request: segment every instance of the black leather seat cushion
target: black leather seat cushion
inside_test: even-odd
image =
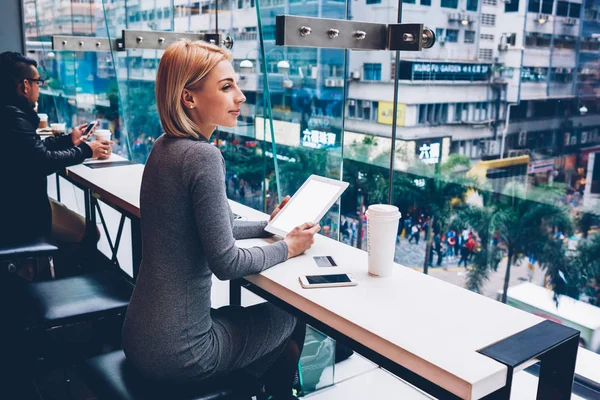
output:
[[[42,319],[46,327],[58,325],[83,316],[90,316],[97,313],[125,311],[132,293],[132,286],[116,273],[111,271],[102,271],[55,280],[31,283],[25,286],[25,298],[33,307],[37,317]]]
[[[99,400],[197,400],[238,399],[258,394],[261,390],[258,382],[247,373],[240,371],[212,380],[208,380],[193,384],[161,384],[142,378],[126,359],[122,349],[86,360],[79,368],[79,372],[85,382]]]
[[[19,258],[40,257],[50,255],[60,250],[52,242],[44,238],[39,238],[37,239],[22,243],[4,243],[0,245],[0,261],[11,260]]]

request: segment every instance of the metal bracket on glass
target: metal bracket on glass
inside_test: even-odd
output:
[[[150,49],[154,50],[161,49],[165,49],[171,44],[182,39],[188,39],[194,41],[201,40],[231,49],[233,46],[233,39],[229,36],[221,41],[219,34],[186,33],[166,31],[149,31],[127,30],[122,30],[122,36],[123,50],[140,49]]]
[[[221,40],[220,34],[185,33],[162,31],[152,31],[122,30],[122,38],[116,39],[112,39],[104,37],[80,36],[71,36],[57,35],[52,37],[52,50],[57,51],[107,52],[112,51],[122,51],[134,49],[147,49],[156,50],[165,49],[171,44],[183,38],[186,38],[193,41],[197,40],[201,40],[230,49],[233,47],[234,42],[232,38],[228,36]]]
[[[117,39],[111,39],[104,37],[80,36],[73,36],[57,35],[52,37],[52,49],[55,51],[83,51],[88,52],[92,51],[99,52],[108,52],[118,49]]]
[[[423,49],[432,47],[435,42],[435,34],[429,29],[424,29],[422,24],[387,24],[296,16],[284,15],[277,15],[276,20],[276,44],[282,46],[332,48],[363,50],[386,50],[419,51]]]
[[[409,23],[405,24],[390,24],[388,27],[388,50],[409,51],[421,51],[423,48],[427,49],[432,47],[435,42],[435,35],[432,30],[423,28],[423,24],[413,23]]]

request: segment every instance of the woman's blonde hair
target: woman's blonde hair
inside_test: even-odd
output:
[[[167,48],[160,61],[157,73],[155,91],[156,102],[162,126],[166,134],[171,136],[199,138],[199,128],[189,117],[186,113],[181,98],[184,88],[192,90],[199,89],[204,79],[218,63],[225,60],[231,61],[231,56],[216,45],[201,41],[192,41],[183,39],[172,44]]]

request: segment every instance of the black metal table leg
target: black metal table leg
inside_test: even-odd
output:
[[[230,280],[230,305],[241,305],[241,295],[242,281],[238,279],[234,280]]]
[[[570,398],[574,379],[575,364],[580,331],[550,321],[546,320],[479,351],[481,353],[507,366],[507,381],[504,387],[485,397],[486,400],[510,400],[512,381],[514,369],[528,361],[534,359],[540,360],[541,365],[540,370],[537,396],[537,400],[561,400]]]
[[[579,340],[579,335],[561,344],[544,354],[541,358],[541,362],[538,386],[537,400],[553,400],[570,399],[573,386],[573,380],[576,362]]]

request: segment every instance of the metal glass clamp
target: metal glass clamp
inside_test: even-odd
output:
[[[298,16],[284,15],[276,15],[276,44],[280,46],[307,47],[334,48],[364,50],[385,50],[418,51],[432,47],[435,42],[435,34],[429,29],[424,28],[422,24],[385,24]]]
[[[122,51],[134,49],[147,49],[154,50],[165,49],[171,44],[181,39],[185,38],[193,41],[197,40],[201,40],[230,49],[234,46],[234,40],[229,35],[222,40],[219,34],[186,33],[163,31],[152,31],[122,30],[122,38],[112,39],[104,37],[74,36],[57,35],[52,37],[52,49],[55,51],[84,51],[88,52],[115,51]]]

